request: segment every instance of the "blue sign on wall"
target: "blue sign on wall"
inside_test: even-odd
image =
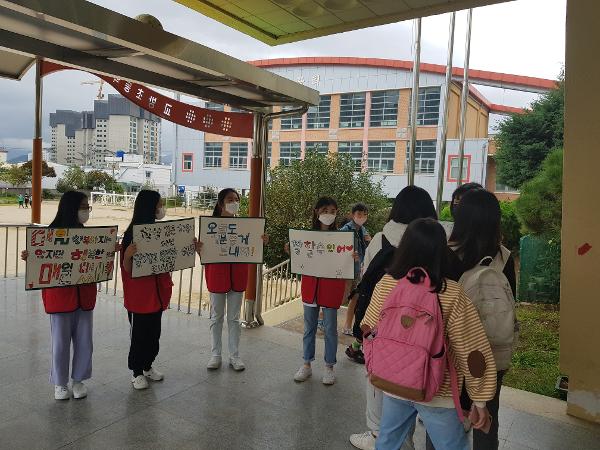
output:
[[[180,194],[184,194],[185,192],[185,185],[178,185],[178,193]]]

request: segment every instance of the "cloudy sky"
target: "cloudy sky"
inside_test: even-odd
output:
[[[260,59],[297,56],[346,56],[412,59],[412,21],[360,30],[276,47],[271,47],[171,1],[163,0],[94,0],[94,3],[132,17],[142,13],[155,15],[167,30],[241,59]],[[474,9],[470,68],[555,79],[564,64],[564,45],[566,0],[518,0],[512,2]],[[29,149],[33,128],[33,109],[34,93],[33,70],[20,82],[0,79],[0,147]],[[74,71],[54,74],[44,79],[44,142],[49,142],[48,114],[58,109],[88,110],[92,108],[98,85],[80,85],[82,81],[94,80],[94,76]],[[445,64],[448,33],[448,14],[423,19],[421,62]],[[516,106],[526,106],[534,99],[533,95],[498,89],[479,87],[492,102]],[[457,16],[454,65],[462,66],[464,61],[464,38],[466,27],[466,12],[460,12]],[[163,152],[170,153],[174,144],[173,126],[163,121]]]

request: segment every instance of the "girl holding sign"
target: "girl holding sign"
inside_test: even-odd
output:
[[[155,381],[160,381],[164,378],[163,374],[151,367],[159,351],[162,312],[168,308],[172,292],[172,283],[170,273],[165,273],[137,278],[131,278],[133,258],[137,251],[136,243],[132,242],[134,225],[152,224],[164,218],[165,210],[161,196],[157,191],[143,190],[138,193],[134,206],[133,218],[124,235],[122,243],[121,268],[124,296],[124,305],[128,312],[131,340],[128,361],[128,368],[133,371],[132,383],[134,388],[138,390],[148,388],[148,379]]]
[[[73,346],[72,368],[71,372],[73,397],[78,400],[87,396],[87,389],[83,382],[91,377],[93,344],[92,340],[93,318],[93,311],[96,301],[97,287],[95,283],[66,287],[59,287],[42,289],[42,298],[46,313],[50,314],[52,359],[51,368],[51,381],[55,386],[55,400],[66,400],[71,397],[68,388],[71,341]],[[88,201],[88,197],[83,193],[75,191],[70,191],[63,194],[60,200],[56,216],[48,228],[82,228],[89,218],[90,207]],[[21,253],[21,258],[26,261],[29,255],[26,250]]]
[[[332,385],[336,382],[333,368],[336,363],[336,355],[338,342],[337,325],[337,312],[343,301],[346,283],[345,279],[329,279],[303,275],[301,283],[301,291],[304,308],[303,364],[294,376],[294,380],[298,382],[306,381],[312,374],[311,362],[315,359],[315,345],[319,314],[319,310],[323,308],[325,335],[325,357],[326,369],[321,382],[326,385]],[[336,201],[329,197],[321,197],[317,202],[313,211],[312,230],[331,231],[338,230],[336,220],[338,209]],[[357,259],[359,255],[355,253],[353,258]],[[289,252],[289,246],[286,246],[285,250]]]
[[[227,315],[228,331],[229,365],[236,371],[245,371],[245,366],[239,355],[239,344],[241,331],[240,322],[240,313],[243,296],[247,284],[250,265],[242,263],[223,264],[205,264],[205,271],[207,287],[210,293],[211,308],[210,313],[211,347],[211,357],[207,365],[208,370],[217,370],[222,364],[222,331],[225,314]],[[226,188],[219,192],[216,204],[213,213],[213,217],[234,217],[238,214],[240,206],[240,194],[232,188]],[[197,242],[197,252],[201,257],[202,242]],[[263,242],[267,237],[263,236]]]

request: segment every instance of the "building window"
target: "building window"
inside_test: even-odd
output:
[[[193,170],[193,157],[194,157],[193,153],[183,153],[182,156],[182,171],[185,172],[192,172]]]
[[[209,168],[222,167],[222,143],[210,142],[212,143],[205,143],[204,154],[204,167]]]
[[[459,163],[460,161],[458,155],[448,155],[448,168],[447,181],[452,182],[458,181]],[[468,182],[470,175],[470,171],[471,155],[466,155],[463,159],[463,163],[462,178],[461,182]]]
[[[270,142],[268,142],[267,147],[267,159],[266,163],[267,167],[270,167],[271,163],[272,149],[272,143]]]
[[[206,102],[205,107],[207,109],[213,110],[216,111],[224,111],[224,105],[222,104],[211,102]]]
[[[329,128],[330,124],[331,95],[320,96],[319,106],[310,106],[307,113],[307,129]]]
[[[145,171],[145,175],[147,179],[151,178],[152,176],[152,172],[150,171]]]
[[[355,164],[355,171],[361,171],[362,163],[362,141],[354,141],[350,142],[338,142],[338,154],[347,154],[351,157]]]
[[[302,116],[293,116],[281,118],[281,130],[294,130],[302,128]],[[286,111],[294,108],[292,107],[284,107],[282,111]]]
[[[518,190],[509,186],[496,181],[495,186],[495,192],[507,192],[514,193],[518,192]]]
[[[282,165],[288,166],[293,162],[291,161],[299,160],[301,155],[301,146],[300,142],[280,142],[280,153],[279,164]]]
[[[433,174],[435,170],[436,148],[437,143],[436,140],[417,140],[415,150],[416,150],[415,163],[415,173],[426,174]],[[408,172],[410,153],[410,143],[407,147],[406,162],[406,172]]]
[[[391,173],[393,172],[395,156],[395,141],[369,141],[368,154],[368,170],[371,171],[381,173]]]
[[[417,117],[417,125],[438,125],[439,119],[440,97],[440,86],[434,87],[425,87],[419,89],[419,93]],[[410,125],[410,113],[411,103],[409,100],[409,127]]]
[[[354,93],[342,94],[340,97],[340,128],[359,128],[364,126],[366,95],[364,92]]]
[[[325,141],[315,141],[313,142],[306,142],[305,147],[306,152],[312,151],[317,153],[320,154],[327,155],[329,151],[329,142]]]
[[[248,149],[248,143],[231,143],[230,146],[229,167],[233,169],[247,169]]]
[[[397,126],[399,91],[395,90],[388,91],[373,92],[371,95],[371,103],[370,126],[375,127]]]

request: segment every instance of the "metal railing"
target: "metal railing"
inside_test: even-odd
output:
[[[292,273],[290,269],[290,259],[262,272],[262,295],[257,300],[255,307],[256,314],[259,318],[261,314],[292,301],[300,296],[300,276]],[[174,286],[170,304],[171,309],[184,312],[190,314],[195,313],[199,316],[210,309],[210,295],[205,283],[204,266],[197,267],[181,270],[172,274]],[[0,224],[0,277],[4,278],[24,276],[25,272],[25,262],[20,259],[21,251],[26,248],[26,228],[31,224]],[[112,279],[98,284],[98,291],[111,296],[118,297],[122,295],[122,286],[120,280],[120,258],[115,254],[114,270]]]
[[[137,194],[123,194],[100,192],[90,192],[90,203],[93,207],[93,205],[98,204],[104,206],[117,206],[127,208],[132,208],[134,204]]]

